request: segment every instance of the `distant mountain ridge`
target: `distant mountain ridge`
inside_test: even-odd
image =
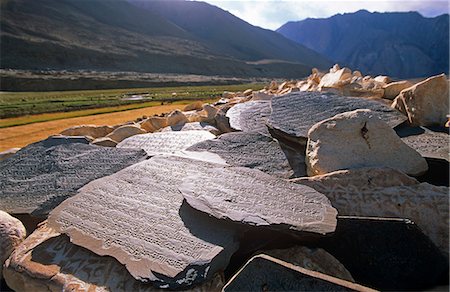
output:
[[[40,70],[44,69],[61,70],[135,71],[144,72],[257,77],[278,77],[293,78],[307,75],[312,67],[326,68],[332,63],[321,55],[274,32],[255,27],[216,7],[202,2],[187,1],[146,2],[119,0],[1,0],[0,36],[1,68]],[[228,33],[228,27],[233,28],[232,32]]]
[[[365,10],[361,10],[354,13],[339,14],[329,18],[319,19],[313,19],[309,18],[301,21],[289,22],[280,27],[277,31],[286,37],[297,42],[322,54],[334,61],[350,67],[355,70],[359,70],[366,74],[385,74],[400,78],[422,77],[442,73],[449,73],[449,15],[446,14],[432,18],[426,18],[415,12],[371,13]]]

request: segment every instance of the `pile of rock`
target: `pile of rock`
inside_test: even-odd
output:
[[[359,73],[335,66],[328,74],[314,71],[307,81],[274,84],[261,92],[224,93],[221,100],[211,105],[197,102],[163,116],[155,116],[116,126],[80,126],[65,130],[59,135],[28,146],[0,162],[0,210],[0,225],[1,261],[5,285],[17,291],[64,290],[156,291],[163,290],[217,291],[290,290],[425,290],[441,285],[448,286],[449,183],[447,174],[442,180],[436,173],[448,172],[448,131],[443,127],[430,129],[415,125],[419,115],[428,125],[440,115],[423,118],[430,111],[438,112],[428,103],[420,104],[429,90],[440,91],[440,77],[431,78],[401,91],[392,106],[365,97],[345,96],[344,89],[353,84],[361,84],[351,92],[396,92],[388,77],[364,78]]]

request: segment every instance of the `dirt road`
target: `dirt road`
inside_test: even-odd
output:
[[[157,114],[166,113],[176,109],[181,109],[185,106],[182,104],[173,104],[171,105],[164,105],[120,112],[65,119],[11,127],[0,129],[0,152],[15,147],[21,148],[31,143],[39,141],[46,138],[51,135],[58,134],[63,130],[70,127],[84,124],[107,125],[114,125],[132,120],[133,120],[144,115],[150,116]]]

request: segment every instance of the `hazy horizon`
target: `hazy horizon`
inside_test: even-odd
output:
[[[426,17],[433,17],[449,13],[449,0],[420,1],[394,1],[390,0],[380,1],[371,0],[361,1],[352,0],[348,1],[319,0],[314,2],[305,0],[290,0],[286,1],[268,0],[203,0],[206,2],[226,10],[249,23],[264,28],[274,30],[278,28],[288,21],[299,21],[308,18],[326,18],[341,13],[351,13],[363,9],[373,12],[401,12],[416,11]]]

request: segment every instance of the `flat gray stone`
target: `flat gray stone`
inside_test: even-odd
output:
[[[215,135],[218,135],[220,132],[220,130],[213,126],[207,123],[201,122],[193,122],[189,123],[181,124],[166,127],[160,130],[162,132],[182,131],[186,131],[201,130],[210,132]]]
[[[424,157],[443,159],[449,162],[449,144],[450,142],[448,133],[439,132],[435,132],[425,129],[424,132],[416,135],[412,135],[406,136],[401,138],[404,143],[418,152]]]
[[[367,292],[375,290],[327,275],[290,264],[286,262],[267,255],[261,254],[250,259],[244,267],[234,276],[230,280],[223,289],[224,292],[239,291],[363,291]]]
[[[68,139],[52,138],[27,146],[16,153],[13,157],[0,162],[0,209],[12,214],[29,213],[40,217],[45,215],[65,199],[75,194],[77,190],[89,182],[98,178],[112,174],[126,167],[143,160],[148,156],[143,150],[107,148],[78,143],[66,143]]]
[[[258,132],[264,134],[269,134],[266,124],[268,118],[269,118],[271,110],[270,107],[270,101],[261,100],[259,101],[250,101],[243,103],[237,104],[231,108],[227,111],[226,115],[229,119],[230,126],[234,129],[246,132],[253,131]]]
[[[184,150],[197,143],[217,137],[208,131],[199,130],[201,131],[195,130],[192,131],[168,132],[159,132],[146,134],[136,135],[128,138],[119,143],[116,147],[119,148],[136,148],[145,150],[149,155],[166,154],[172,154]]]
[[[217,154],[230,165],[246,167],[258,169],[264,172],[280,178],[287,178],[294,177],[305,174],[304,168],[299,167],[294,170],[291,166],[287,157],[278,141],[270,137],[254,132],[235,132],[222,135],[215,139],[202,142],[196,144],[187,149],[189,151],[196,151],[198,152],[205,151]],[[304,162],[304,155],[301,160]]]
[[[269,226],[273,228],[312,232],[323,234],[333,232],[336,226],[336,218],[337,212],[331,205],[329,200],[323,195],[309,187],[294,184],[274,177],[255,169],[236,167],[228,167],[224,168],[212,168],[201,174],[194,174],[183,179],[183,184],[179,187],[188,204],[196,209],[207,213],[217,218],[258,226]]]
[[[350,97],[341,96],[329,93],[307,92],[297,92],[278,97],[274,97],[271,102],[272,112],[268,121],[268,126],[284,138],[290,139],[296,142],[305,143],[308,136],[309,129],[315,124],[321,121],[332,117],[338,114],[359,109],[369,109],[378,114],[380,118],[392,127],[399,125],[407,119],[403,114],[379,102],[362,98]]]
[[[138,280],[149,281],[160,288],[181,289],[205,281],[217,271],[225,269],[231,256],[237,249],[234,230],[225,223],[193,209],[183,201],[183,197],[177,188],[183,178],[190,174],[204,175],[208,169],[219,166],[210,163],[173,156],[165,157],[157,156],[127,168],[113,175],[92,182],[81,189],[77,195],[65,201],[49,215],[49,226],[59,232],[67,234],[73,243],[88,249],[100,255],[112,256],[125,266],[130,274]]]

